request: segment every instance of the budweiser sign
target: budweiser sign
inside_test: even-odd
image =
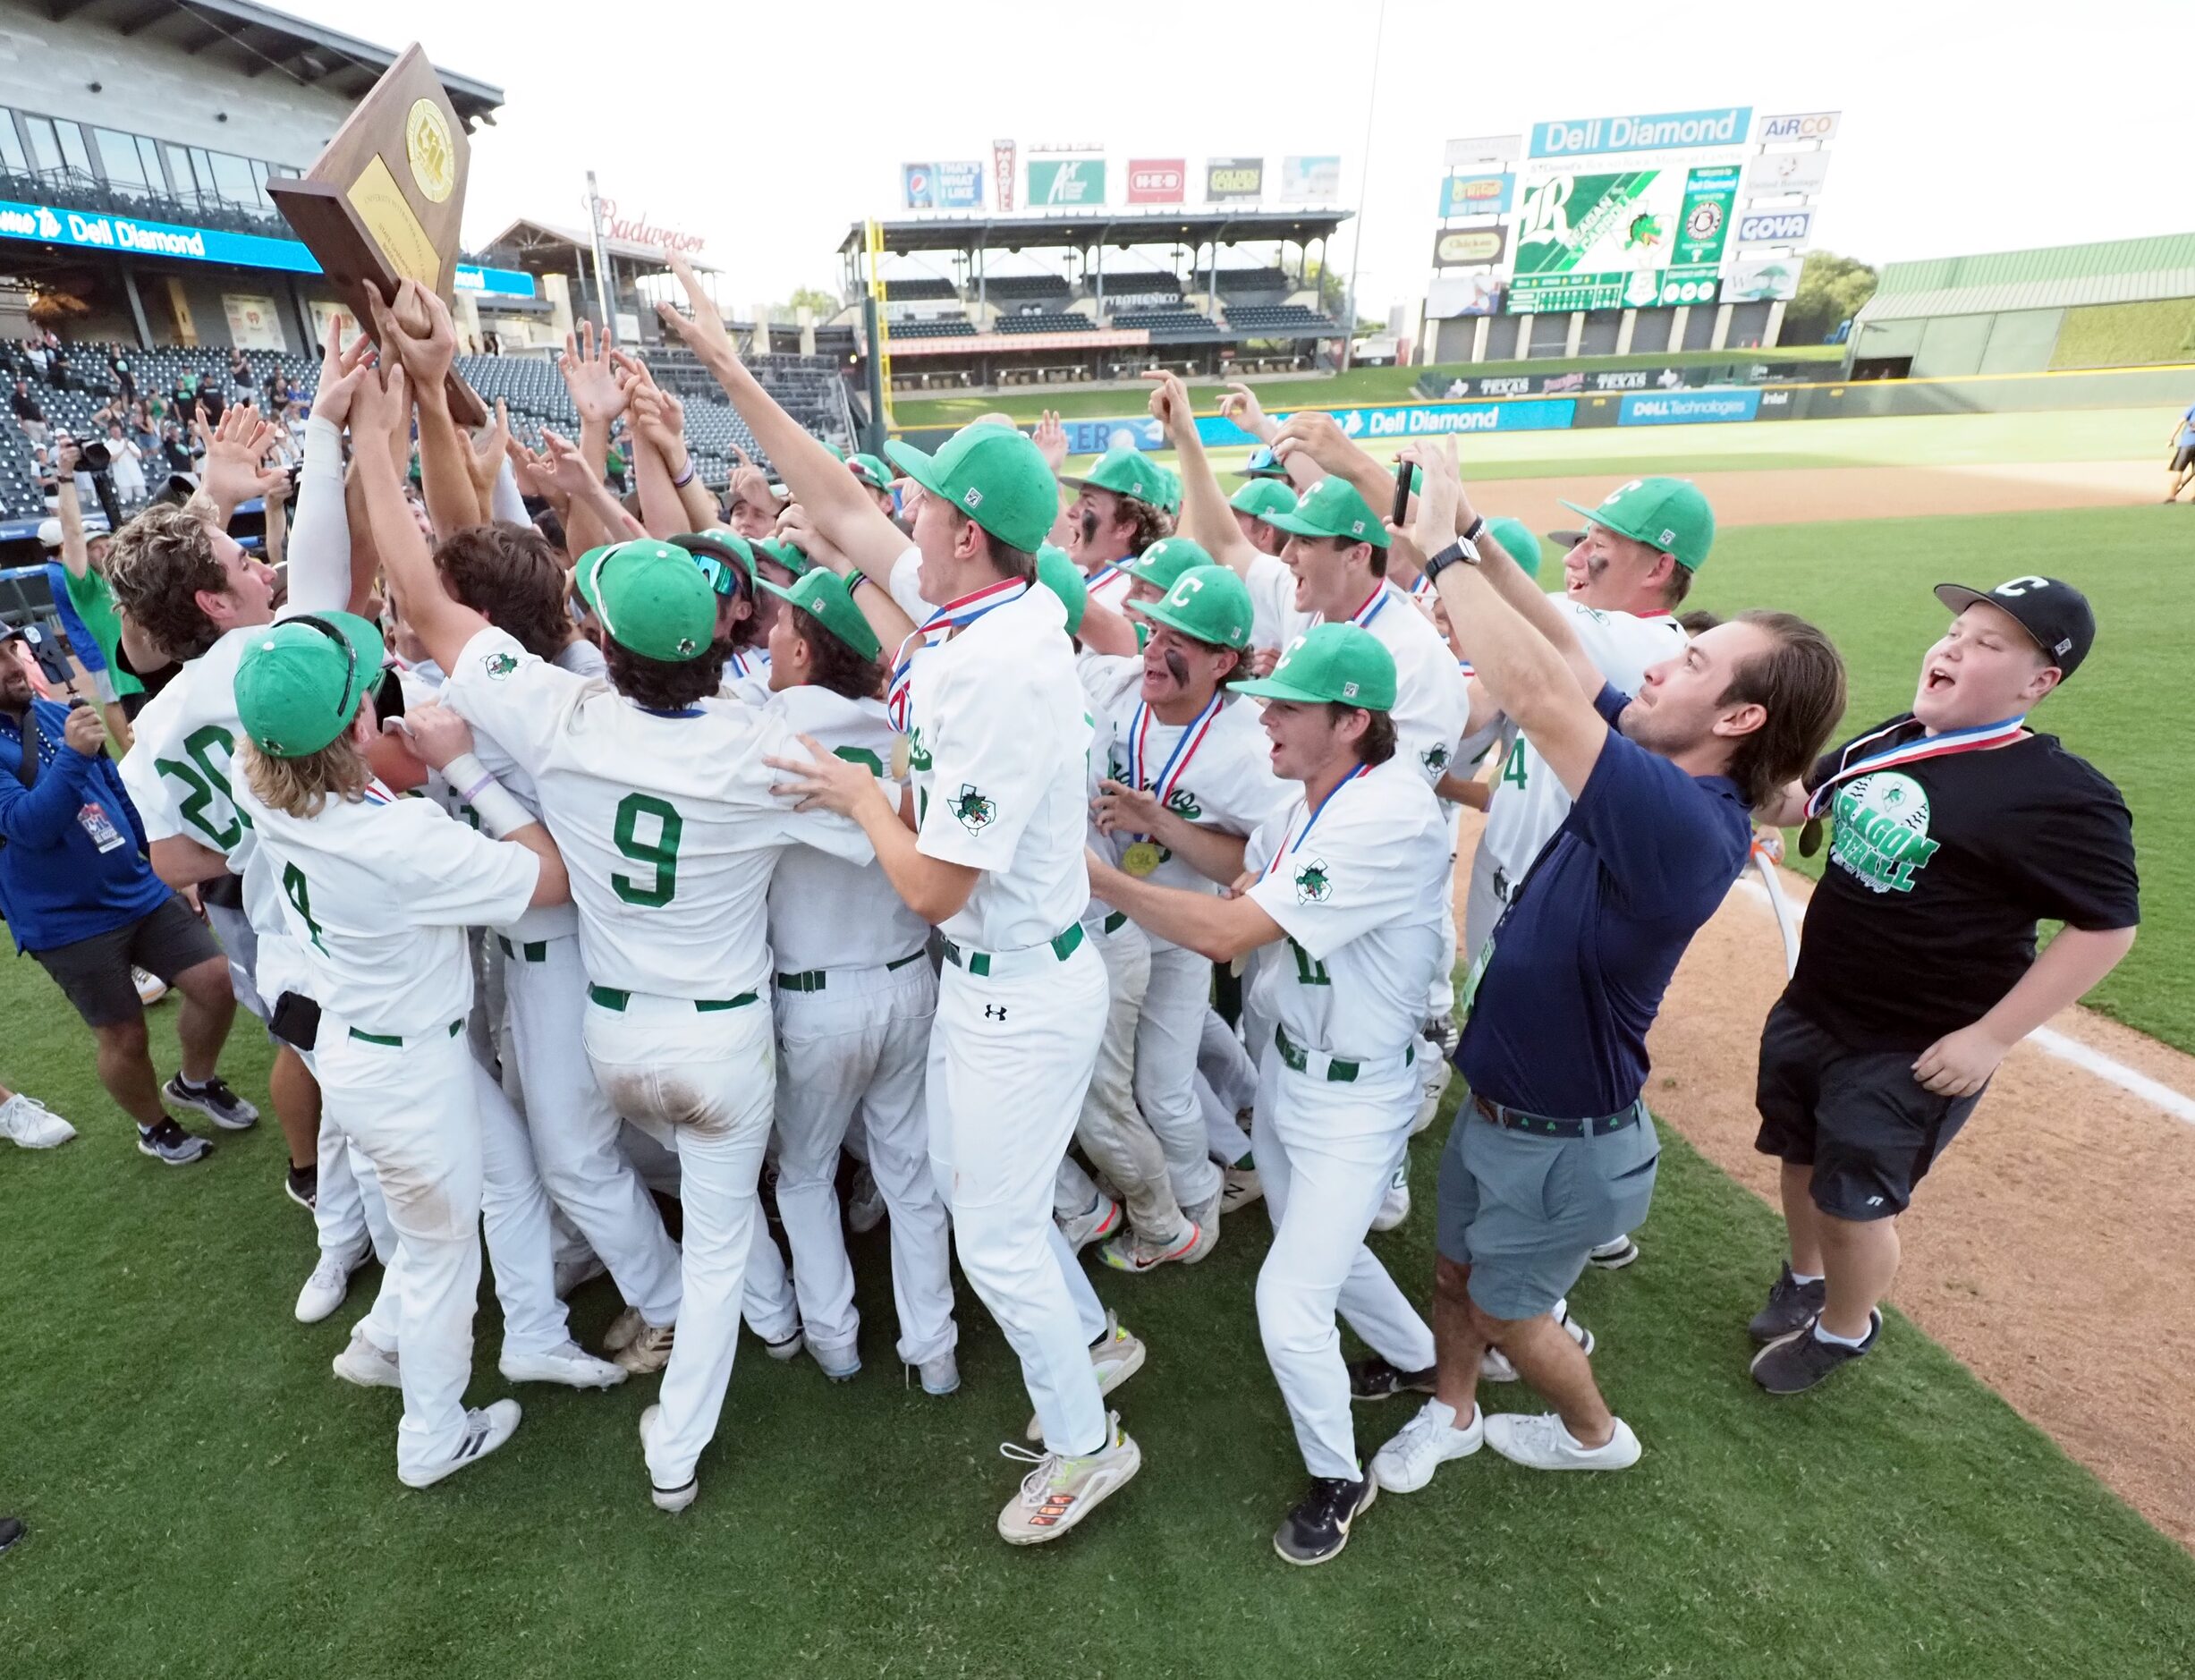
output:
[[[616,201],[603,197],[598,202],[605,237],[682,253],[699,252],[706,244],[705,237],[652,225],[645,210],[628,217],[621,216]]]

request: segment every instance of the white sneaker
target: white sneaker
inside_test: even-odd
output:
[[[78,1136],[74,1127],[35,1099],[18,1092],[0,1107],[0,1135],[28,1150],[54,1148]]]
[[[1222,1217],[1230,1216],[1263,1198],[1262,1182],[1255,1165],[1246,1167],[1229,1167],[1225,1169],[1220,1201]]]
[[[332,1370],[338,1378],[360,1387],[401,1387],[399,1355],[383,1351],[354,1330],[348,1345],[332,1362]]]
[[[1380,1208],[1374,1217],[1369,1229],[1377,1233],[1391,1231],[1403,1223],[1409,1217],[1411,1200],[1408,1180],[1409,1164],[1406,1158],[1397,1167],[1390,1180]]]
[[[363,1265],[371,1253],[370,1244],[362,1244],[350,1255],[322,1250],[316,1266],[301,1290],[294,1307],[294,1315],[298,1322],[309,1324],[325,1320],[345,1301],[352,1275]]]
[[[1131,1480],[1140,1467],[1140,1447],[1121,1429],[1117,1412],[1107,1415],[1107,1439],[1097,1453],[1079,1457],[1034,1453],[1009,1443],[1001,1446],[1001,1455],[1036,1465],[1023,1479],[1019,1494],[1004,1507],[997,1521],[997,1532],[1011,1545],[1039,1544],[1060,1537],[1084,1518],[1091,1509]]]
[[[167,995],[169,988],[165,982],[144,969],[133,966],[131,971],[132,982],[142,1006],[150,1007]]]
[[[1636,1261],[1640,1255],[1639,1246],[1628,1232],[1589,1250],[1589,1263],[1598,1268],[1611,1270],[1621,1269]]]
[[[442,1465],[424,1472],[399,1472],[399,1478],[406,1486],[421,1489],[484,1458],[505,1443],[516,1430],[521,1417],[521,1408],[517,1401],[504,1398],[484,1407],[467,1410],[465,1433],[456,1451]]]
[[[1090,1345],[1090,1359],[1098,1379],[1101,1397],[1109,1395],[1143,1366],[1147,1354],[1146,1345],[1118,1322],[1117,1312],[1107,1309],[1105,1332]],[[1025,1426],[1024,1439],[1034,1442],[1042,1440],[1043,1431],[1038,1420],[1033,1413]]]
[[[851,1185],[847,1207],[847,1220],[850,1229],[857,1235],[869,1233],[886,1218],[886,1206],[869,1167],[864,1164],[858,1168]]]
[[[936,1396],[949,1396],[956,1391],[961,1382],[954,1351],[949,1350],[920,1363],[918,1370],[922,1387],[926,1394]]]
[[[659,1510],[674,1514],[684,1510],[693,1503],[698,1494],[698,1473],[677,1489],[665,1489],[650,1482],[651,1501]],[[654,1430],[659,1419],[661,1408],[658,1403],[645,1408],[639,1420],[639,1432],[645,1454]]]
[[[590,1355],[574,1343],[568,1341],[558,1347],[539,1353],[514,1353],[505,1351],[499,1359],[499,1371],[510,1382],[547,1382],[578,1389],[606,1389],[623,1382],[629,1373],[618,1364]]]
[[[1469,1426],[1457,1428],[1454,1409],[1436,1398],[1428,1401],[1408,1425],[1382,1447],[1372,1461],[1371,1471],[1383,1490],[1406,1494],[1424,1488],[1442,1464],[1474,1454],[1485,1441],[1485,1413],[1476,1406]]]
[[[1064,1218],[1055,1216],[1055,1221],[1072,1251],[1078,1252],[1092,1241],[1110,1237],[1121,1228],[1122,1212],[1119,1203],[1099,1192],[1090,1208],[1079,1215]]]
[[[1417,1066],[1422,1077],[1421,1101],[1411,1125],[1410,1135],[1415,1136],[1428,1129],[1436,1116],[1441,1101],[1453,1076],[1453,1068],[1433,1040],[1421,1037],[1418,1042]]]
[[[1513,1363],[1498,1347],[1488,1347],[1482,1357],[1480,1373],[1482,1380],[1501,1383],[1518,1381],[1518,1374]],[[1553,1310],[1554,1318],[1579,1345],[1589,1358],[1596,1349],[1596,1338],[1589,1329],[1570,1317],[1566,1298],[1559,1299]]]
[[[1485,1443],[1505,1459],[1527,1467],[1544,1470],[1623,1470],[1638,1463],[1642,1449],[1634,1433],[1620,1418],[1614,1421],[1614,1432],[1608,1442],[1598,1447],[1588,1447],[1572,1436],[1558,1414],[1498,1413],[1484,1418]]]

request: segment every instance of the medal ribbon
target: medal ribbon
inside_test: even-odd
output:
[[[887,700],[889,717],[894,730],[905,734],[910,722],[911,674],[915,657],[997,607],[1018,598],[1031,587],[1026,579],[1006,579],[959,598],[941,608],[903,641],[895,656]]]
[[[1292,844],[1282,846],[1260,873],[1261,879],[1274,872],[1284,860],[1300,850],[1324,811],[1338,793],[1352,783],[1369,774],[1371,768],[1369,764],[1360,766],[1328,793],[1312,810],[1301,834],[1296,836]]]
[[[2026,721],[2024,714],[1990,724],[1919,738],[1854,759],[1852,755],[1914,722],[1911,717],[1903,718],[1848,746],[1839,768],[1809,796],[1805,810],[1809,818],[1818,818],[1828,809],[1836,786],[1877,770],[2000,745],[2019,737]]]
[[[1087,577],[1085,584],[1086,593],[1093,595],[1114,577],[1124,571],[1122,563],[1115,562],[1107,564],[1096,573]]]
[[[1131,784],[1140,790],[1147,789],[1156,795],[1162,806],[1184,776],[1190,763],[1219,714],[1225,699],[1225,690],[1216,690],[1208,703],[1183,731],[1155,781],[1146,783],[1145,771],[1147,762],[1145,744],[1153,713],[1148,704],[1140,702],[1131,729],[1129,745],[1129,768]]]
[[[1366,628],[1386,607],[1394,593],[1389,590],[1386,581],[1383,579],[1377,582],[1372,592],[1354,613],[1351,614],[1348,622]]]

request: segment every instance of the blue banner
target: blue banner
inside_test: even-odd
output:
[[[533,297],[537,294],[534,276],[526,272],[463,264],[454,266],[453,284],[455,290],[496,295]]]
[[[1147,417],[1063,421],[1070,454],[1099,454],[1115,447],[1130,447],[1151,454],[1169,447],[1162,428],[1157,419]]]
[[[297,241],[154,222],[101,213],[91,213],[0,200],[0,237],[134,254],[315,275],[322,270],[303,244]]]
[[[984,165],[977,160],[903,164],[903,206],[911,210],[981,208],[984,199]]]
[[[1619,401],[1618,426],[1713,423],[1751,420],[1758,418],[1761,392],[1757,388],[1682,391],[1625,395]]]
[[[1538,123],[1530,132],[1528,156],[1534,158],[1619,152],[1687,149],[1742,146],[1748,140],[1752,107],[1723,107],[1704,110]]]

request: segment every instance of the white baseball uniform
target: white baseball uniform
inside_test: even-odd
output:
[[[1260,649],[1284,649],[1319,618],[1318,615],[1299,609],[1295,605],[1296,574],[1277,556],[1257,550],[1249,562],[1244,579],[1253,607],[1252,646]]]
[[[661,1389],[662,1415],[648,1448],[648,1472],[658,1488],[683,1487],[714,1432],[733,1363],[739,1307],[759,1213],[756,1188],[769,1130],[775,1081],[765,897],[777,852],[803,841],[859,862],[874,854],[857,826],[826,812],[798,813],[769,790],[780,776],[763,762],[766,756],[804,756],[783,721],[742,701],[713,696],[673,716],[648,712],[597,682],[544,664],[492,627],[469,641],[444,690],[444,702],[488,732],[530,778],[571,873],[589,997],[582,1036],[598,1082],[614,1110],[677,1137],[684,1212],[680,1327]]]
[[[1257,1046],[1261,1076],[1253,1121],[1254,1150],[1275,1235],[1256,1286],[1260,1334],[1311,1476],[1354,1480],[1360,1475],[1335,1309],[1377,1353],[1405,1370],[1425,1370],[1436,1359],[1432,1334],[1364,1243],[1420,1101],[1412,1058],[1427,988],[1437,963],[1447,907],[1445,823],[1421,771],[1399,751],[1387,763],[1356,771],[1313,810],[1301,797],[1251,836],[1244,862],[1259,878],[1248,894],[1288,935],[1254,954],[1250,988],[1254,1018],[1272,1023],[1270,1037]]]
[[[521,846],[488,840],[427,801],[394,799],[377,783],[360,800],[330,800],[314,818],[295,818],[265,806],[239,777],[233,798],[252,824],[321,1012],[315,1060],[327,1114],[375,1164],[399,1245],[366,1330],[385,1351],[400,1352],[404,1413],[398,1438],[399,1472],[425,1472],[445,1464],[463,1438],[479,1269],[485,1149],[480,1104],[496,1088],[470,1055],[462,1033],[474,988],[465,935],[470,925],[510,922],[524,911],[539,876],[539,859]],[[546,1211],[538,1230],[540,1269],[548,1266]]]
[[[1406,594],[1383,578],[1346,620],[1368,630],[1387,648],[1396,665],[1397,694],[1391,714],[1397,737],[1396,757],[1411,762],[1430,786],[1445,773],[1470,716],[1469,689],[1452,649],[1424,614],[1413,608]]]
[[[1092,1075],[1106,1002],[1105,971],[1079,922],[1089,898],[1084,858],[1090,723],[1057,598],[1018,579],[1002,582],[945,608],[962,627],[915,652],[906,676],[911,766],[922,853],[980,870],[967,904],[942,925],[945,956],[926,1080],[934,1173],[951,1210],[962,1267],[1017,1353],[1047,1450],[1071,1455],[1096,1452],[1108,1437],[1106,1410],[1086,1346],[1106,1326],[1097,1298],[1051,1218],[1050,1190]]]
[[[809,1345],[827,1353],[852,1349],[860,1328],[834,1179],[841,1148],[857,1111],[863,1120],[868,1160],[887,1208],[900,1361],[919,1365],[955,1345],[946,1209],[931,1179],[924,1086],[937,982],[927,959],[928,926],[907,908],[876,862],[859,866],[805,847],[784,853],[767,894],[769,941],[776,966],[775,1006],[780,1056],[776,1103],[777,1201],[793,1257],[792,1282]],[[818,685],[780,690],[768,704],[788,728],[886,776],[898,742],[880,701],[850,699]]]

